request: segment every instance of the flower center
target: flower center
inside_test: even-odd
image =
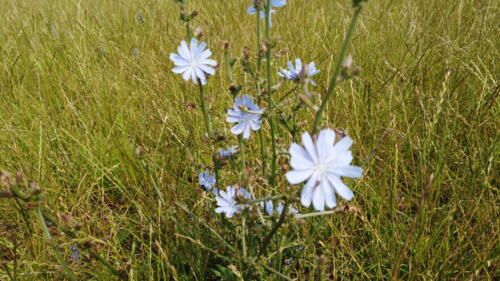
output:
[[[193,60],[190,62],[190,66],[193,68],[196,68],[198,65],[198,61],[197,60]]]
[[[315,170],[315,171],[318,175],[322,176],[326,174],[328,170],[328,165],[326,163],[320,162],[316,165]]]

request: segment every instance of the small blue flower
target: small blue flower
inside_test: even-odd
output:
[[[271,0],[271,7],[273,7],[279,8],[285,6],[286,4],[286,0]],[[247,9],[247,13],[251,15],[253,15],[257,13],[257,9],[254,4]],[[265,11],[266,10],[262,9],[259,11],[259,15],[261,19],[265,19]],[[270,13],[270,20],[269,24],[270,28],[272,26],[272,22],[271,15],[275,13],[275,11],[271,8]]]
[[[282,68],[278,74],[279,76],[291,81],[300,81],[300,77],[301,73],[303,71],[303,67],[304,69],[303,75],[305,75],[306,80],[310,82],[312,85],[316,86],[316,82],[309,78],[315,75],[321,71],[317,70],[314,62],[312,62],[308,65],[303,65],[300,59],[298,57],[295,62],[296,66],[293,66],[292,62],[289,61],[287,65],[288,65],[288,70]]]
[[[284,207],[284,205],[280,202],[277,207],[276,209],[278,214],[281,215],[283,211]],[[299,213],[297,209],[296,209],[291,206],[288,207],[289,214],[297,214]]]
[[[206,48],[207,44],[204,42],[199,43],[195,38],[191,38],[189,48],[186,41],[182,41],[181,44],[178,48],[178,54],[174,53],[170,53],[170,61],[171,59],[176,66],[171,71],[178,74],[182,74],[183,79],[187,81],[191,80],[196,84],[200,81],[202,85],[206,85],[207,75],[214,75],[216,70],[212,67],[217,65],[216,61],[208,58],[212,55],[210,50]]]
[[[139,49],[138,48],[134,48],[133,51],[133,55],[136,57],[140,56],[139,55]]]
[[[218,207],[215,210],[216,213],[225,213],[227,218],[231,218],[234,214],[239,212],[243,210],[246,206],[239,203],[240,200],[246,199],[246,200],[250,199],[250,194],[243,188],[238,188],[234,186],[229,186],[225,191],[221,190],[216,198],[216,202]]]
[[[251,130],[256,131],[260,129],[261,121],[262,123],[261,117],[264,111],[264,110],[254,103],[253,98],[247,95],[244,95],[240,98],[236,96],[233,108],[228,110],[227,115],[227,121],[231,123],[239,123],[231,128],[231,132],[236,135],[243,134],[243,138],[248,139],[250,135]]]
[[[209,173],[207,169],[206,171],[199,173],[199,182],[200,186],[202,186],[208,191],[212,189],[216,182],[216,180],[215,176]]]
[[[70,247],[72,252],[71,254],[71,258],[76,262],[79,262],[80,260],[80,255],[77,244],[72,244]]]
[[[142,24],[145,23],[145,18],[141,13],[137,13],[136,16],[137,20]]]
[[[262,202],[260,203],[261,207],[265,209],[266,213],[270,216],[272,216],[274,212],[273,203],[272,201],[268,201],[266,202]]]
[[[247,13],[251,15],[255,14],[257,11],[257,9],[252,5],[247,9]],[[275,10],[271,9],[270,12],[269,26],[272,27],[272,14],[275,14]],[[265,10],[260,10],[259,13],[259,15],[261,19],[265,19]]]
[[[220,148],[218,150],[219,156],[222,158],[226,158],[231,157],[236,153],[238,152],[238,146],[236,145],[232,146],[230,146],[225,150],[224,150]]]
[[[272,201],[267,201],[264,206],[264,202],[261,202],[261,207],[263,207],[268,215],[271,216],[275,215],[273,203]],[[284,205],[280,202],[276,208],[276,213],[279,217],[282,213],[284,208]],[[298,214],[298,210],[297,210],[291,206],[289,206],[288,210],[289,214]]]

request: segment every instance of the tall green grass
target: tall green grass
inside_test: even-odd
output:
[[[203,117],[199,109],[191,109],[190,103],[197,103],[196,87],[171,73],[168,56],[184,37],[184,30],[178,19],[179,8],[172,0],[86,1],[54,0],[29,1],[1,0],[0,11],[0,170],[20,171],[43,188],[45,207],[58,214],[69,214],[83,226],[78,239],[92,241],[107,260],[128,273],[131,280],[216,280],[221,267],[230,266],[204,247],[217,248],[219,242],[201,224],[173,204],[179,201],[204,220],[211,221],[214,213],[202,203],[196,172],[207,162],[208,148],[203,142]],[[359,79],[339,85],[325,114],[325,126],[347,130],[354,141],[355,164],[364,167],[364,178],[349,183],[356,195],[343,214],[309,219],[306,224],[289,225],[280,230],[306,247],[295,250],[291,266],[279,265],[281,272],[299,280],[333,279],[338,280],[490,280],[498,277],[499,229],[498,185],[499,127],[499,2],[492,0],[421,1],[383,0],[367,2],[350,49],[356,64],[364,69]],[[315,62],[320,70],[314,92],[324,94],[352,9],[348,0],[293,0],[274,17],[273,35],[279,35],[278,49],[287,48],[289,52],[276,60],[275,70],[296,57]],[[223,61],[223,41],[229,41],[231,55],[240,57],[244,46],[255,46],[254,18],[245,14],[250,1],[191,0],[188,8],[201,11],[194,24],[202,28],[207,42],[221,66],[206,88],[214,127],[234,141],[225,122],[225,110],[231,103]],[[62,271],[31,214],[18,211],[15,201],[0,201],[0,280],[10,280],[5,268],[17,271],[18,280],[62,280]],[[115,280],[109,271],[82,251],[82,261],[70,265],[80,280]],[[238,64],[235,78],[243,87],[243,92],[254,93],[253,84]],[[72,240],[60,235],[55,237],[69,257]],[[292,139],[281,133],[278,150],[287,149]],[[161,189],[166,205],[160,205],[153,186]],[[288,187],[281,171],[277,187],[283,190]],[[145,149],[142,158],[134,155],[138,146]],[[304,128],[311,128],[312,116],[301,113],[309,121]],[[246,154],[259,154],[257,143]],[[277,275],[269,275],[269,280],[280,280]],[[284,154],[278,162],[287,163]],[[181,237],[193,237],[195,243]]]

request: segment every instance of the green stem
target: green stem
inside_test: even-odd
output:
[[[231,64],[231,59],[228,48],[224,51],[225,61],[226,61],[227,73],[228,79],[230,84],[232,84],[234,81]],[[233,98],[234,100],[234,97]]]
[[[259,104],[260,106],[261,88],[260,80],[260,76],[262,69],[262,55],[261,51],[262,41],[262,36],[260,14],[260,6],[256,13],[257,37],[257,52],[258,56],[257,59],[257,67],[256,80],[255,78],[256,84],[257,95],[259,98]],[[264,146],[264,142],[263,131],[259,129],[260,150],[262,166],[262,174],[265,175],[266,173],[266,159]]]
[[[270,19],[271,1],[267,0],[265,15],[266,23],[265,30],[266,28],[266,55],[267,77],[267,85],[269,121],[271,129],[272,154],[271,169],[271,173],[270,182],[271,186],[275,186],[276,182],[277,164],[276,139],[276,132],[274,116],[273,109],[273,105],[271,83],[272,85],[271,76],[271,47],[270,43],[271,39],[270,32]]]
[[[241,169],[241,174],[244,175],[245,175],[246,165],[246,157],[244,143],[243,139],[241,135],[238,136],[239,142],[240,153]]]
[[[146,162],[142,159],[141,160],[142,163],[146,174],[149,174],[150,179],[156,194],[157,194],[159,200],[162,205],[165,205],[165,200],[164,202],[163,196],[154,178],[153,177],[152,173],[150,173],[149,168]]]
[[[326,94],[323,99],[319,109],[316,114],[313,126],[312,134],[316,134],[317,133],[319,125],[327,104],[333,93],[334,88],[336,87],[338,78],[341,73],[342,67],[342,63],[346,54],[352,35],[360,14],[363,6],[359,4],[356,8],[341,48],[337,62],[335,68],[334,73],[331,80]]]
[[[282,199],[286,197],[285,195],[278,195],[274,196],[270,196],[262,198],[260,198],[252,200],[245,201],[246,204],[258,203],[260,202],[272,200],[278,199]]]
[[[243,261],[246,260],[247,253],[246,238],[245,230],[246,228],[246,223],[244,215],[242,218],[242,243],[243,257]]]
[[[199,93],[200,105],[201,105],[204,117],[204,121],[205,125],[206,133],[209,138],[211,138],[212,135],[211,130],[211,125],[207,108],[206,107],[205,100],[204,96],[205,92],[204,88],[200,80],[198,80],[199,89]]]
[[[40,207],[36,207],[35,210],[36,216],[40,225],[41,228],[44,233],[45,238],[48,245],[53,249],[57,259],[60,264],[61,264],[64,271],[68,278],[73,281],[76,281],[77,279],[73,272],[69,269],[69,265],[67,263],[64,259],[56,245],[55,245],[49,230],[46,225],[46,222]]]
[[[102,264],[108,268],[112,273],[123,280],[128,280],[128,277],[126,273],[117,269],[91,248],[84,243],[77,243],[79,247],[85,249],[92,257],[96,259]],[[73,231],[65,228],[51,215],[46,211],[41,210],[43,217],[56,226],[58,230],[64,232],[68,237],[72,239],[76,239],[76,236]]]
[[[30,198],[22,193],[17,187],[12,187],[14,186],[10,187],[10,191],[14,194],[16,198],[20,198],[19,199],[24,201],[28,201]]]
[[[13,194],[9,191],[0,191],[0,198],[12,198],[13,196]]]
[[[271,240],[271,239],[278,230],[284,223],[286,221],[286,217],[290,203],[290,199],[286,199],[284,207],[277,224],[274,227],[271,231],[265,238],[263,241],[258,253],[258,257],[259,257],[263,254],[268,246]]]
[[[193,218],[197,220],[198,222],[199,223],[206,227],[209,230],[222,242],[223,242],[225,246],[233,252],[237,252],[236,251],[231,245],[228,241],[227,241],[219,234],[204,221],[202,220],[192,212],[187,209],[184,205],[177,203],[173,203],[180,208],[189,215]]]
[[[258,56],[257,65],[257,71],[259,75],[261,71],[262,59],[262,55],[261,51],[262,45],[262,36],[260,14],[260,8],[258,8],[256,13],[257,25],[257,52]]]
[[[193,36],[192,37],[192,32],[188,22],[186,22],[185,27],[186,25],[186,30],[188,42],[191,41],[191,40]]]

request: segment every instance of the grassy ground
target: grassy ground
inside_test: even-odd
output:
[[[195,173],[208,162],[208,147],[203,143],[203,121],[199,108],[190,109],[189,102],[197,103],[196,88],[170,72],[172,65],[168,58],[186,34],[178,19],[179,7],[169,0],[88,1],[50,0],[35,1],[1,0],[0,9],[0,170],[23,171],[26,177],[38,182],[44,191],[43,206],[58,214],[69,214],[83,225],[77,239],[91,239],[108,261],[127,271],[131,280],[214,280],[216,265],[229,266],[212,253],[178,235],[190,236],[202,244],[217,247],[217,242],[205,229],[173,204],[179,201],[203,219],[213,220],[213,210],[207,209]],[[316,280],[323,270],[326,277],[335,280],[491,280],[499,276],[498,134],[499,124],[499,2],[492,0],[421,1],[383,0],[369,2],[362,15],[350,49],[356,64],[364,68],[359,80],[340,84],[326,113],[325,127],[346,129],[354,140],[355,164],[364,167],[363,179],[348,182],[357,196],[350,204],[352,212],[326,217],[313,218],[300,225],[291,224],[280,231],[305,246],[289,266],[282,266],[281,271],[298,280]],[[320,70],[315,91],[324,95],[337,52],[352,12],[349,0],[292,0],[274,18],[273,34],[279,35],[278,49],[287,48],[289,52],[276,60],[275,69],[296,57],[315,62]],[[18,267],[19,280],[63,280],[59,265],[31,213],[18,212],[13,201],[2,200],[0,206],[0,280],[9,280],[5,267]],[[230,41],[232,55],[239,57],[245,45],[255,54],[255,20],[244,12],[251,1],[192,0],[189,8],[201,11],[194,24],[200,26],[217,62],[223,62],[222,41]],[[228,136],[227,144],[236,144],[236,139],[230,136],[224,110],[231,104],[224,66],[208,83],[207,96],[216,128]],[[110,271],[82,251],[82,262],[70,264],[80,280],[115,280]],[[253,84],[237,65],[235,78],[246,93],[254,93]],[[60,234],[56,239],[69,258],[72,240]],[[282,131],[279,149],[286,149],[292,140]],[[167,204],[160,205],[153,186],[158,185]],[[313,118],[305,111],[300,113],[309,129]],[[259,153],[257,143],[246,150],[249,156]],[[287,185],[281,171],[278,188],[284,190]],[[135,156],[137,146],[146,149],[142,159]],[[257,193],[262,193],[266,185],[255,186]],[[279,162],[286,163],[288,158],[282,154]],[[275,274],[264,279],[280,280]]]

